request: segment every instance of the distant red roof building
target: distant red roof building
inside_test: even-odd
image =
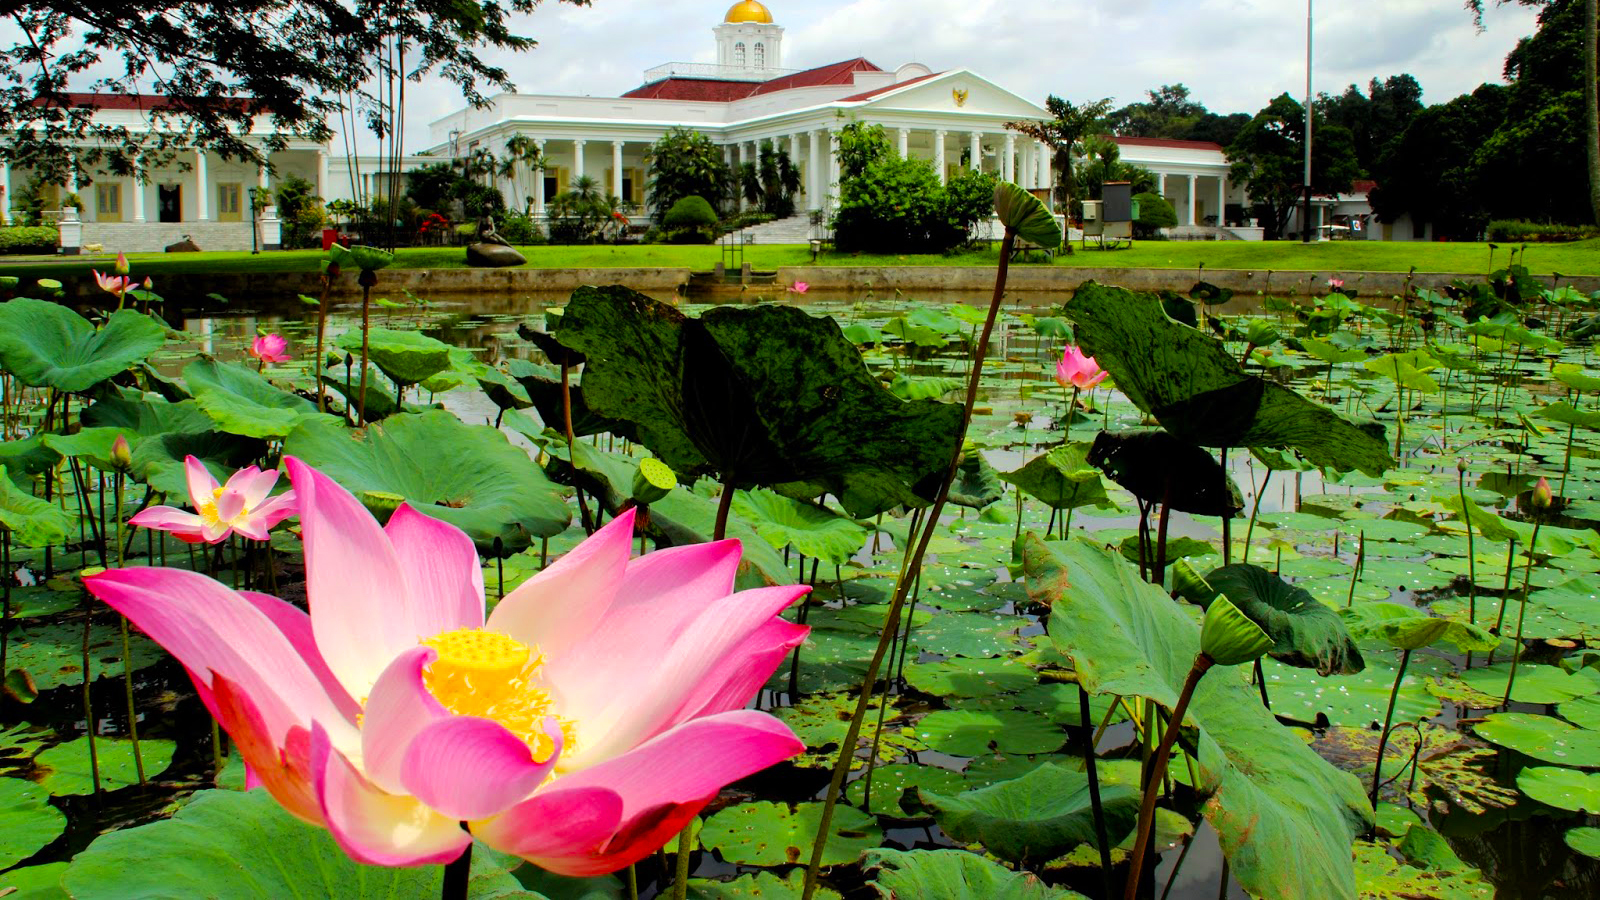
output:
[[[1369,194],[1376,188],[1378,183],[1374,180],[1356,180],[1352,182],[1350,193],[1364,193]]]
[[[670,77],[645,85],[625,93],[622,97],[711,102],[727,102],[797,88],[831,85],[852,84],[855,72],[880,72],[884,70],[864,58],[853,59],[790,74],[762,82],[728,81],[724,80]]]

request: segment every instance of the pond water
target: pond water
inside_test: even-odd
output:
[[[1174,513],[1167,538],[1199,573],[1242,558],[1266,568],[1334,609],[1388,601],[1453,619],[1491,625],[1525,578],[1536,593],[1521,690],[1508,706],[1480,705],[1492,679],[1461,680],[1484,663],[1443,644],[1412,656],[1395,721],[1422,738],[1416,765],[1398,727],[1384,765],[1384,777],[1403,776],[1383,790],[1385,840],[1360,861],[1364,897],[1588,897],[1600,895],[1600,863],[1564,843],[1569,832],[1597,825],[1595,804],[1518,792],[1518,774],[1555,767],[1600,768],[1600,752],[1564,763],[1514,740],[1498,746],[1473,737],[1474,725],[1507,712],[1596,730],[1600,721],[1570,714],[1568,704],[1600,704],[1600,674],[1583,668],[1600,633],[1600,539],[1591,540],[1600,512],[1600,445],[1591,431],[1540,417],[1540,410],[1569,395],[1553,366],[1591,364],[1587,343],[1537,349],[1503,340],[1470,348],[1459,330],[1422,334],[1408,320],[1357,312],[1341,316],[1335,330],[1369,359],[1440,342],[1439,360],[1471,357],[1474,369],[1442,367],[1404,386],[1357,361],[1327,363],[1275,341],[1256,357],[1239,340],[1226,344],[1271,378],[1354,418],[1382,421],[1400,464],[1380,477],[1277,471],[1240,449],[1225,456],[1244,509],[1225,532],[1217,518]],[[1007,485],[1003,499],[984,508],[955,508],[930,546],[913,618],[915,651],[901,657],[880,756],[892,784],[937,784],[928,767],[959,773],[954,791],[1014,777],[1050,760],[1071,765],[1082,749],[1074,689],[993,695],[952,686],[963,672],[989,684],[1060,662],[1010,563],[1015,530],[1061,528],[1055,510]],[[820,797],[842,728],[836,720],[861,672],[901,555],[905,522],[892,517],[838,569],[782,555],[816,586],[808,622],[815,630],[796,667],[782,666],[757,701],[796,726],[808,754],[748,782],[746,800],[812,801]],[[1088,443],[1100,432],[1152,424],[1125,396],[1104,388],[1082,392],[1082,409],[1062,428],[1071,396],[1052,377],[1065,338],[1055,309],[1069,297],[1027,294],[1008,304],[996,329],[969,437],[993,471],[1012,473],[1066,441]],[[168,661],[143,667],[136,682],[144,739],[172,741],[173,758],[151,787],[57,797],[68,829],[27,863],[67,861],[102,833],[150,819],[215,775],[209,721],[180,668]],[[947,311],[957,305],[981,309],[987,297],[964,295],[793,295],[753,289],[717,302],[789,304],[888,335],[898,319],[904,339],[863,347],[868,367],[883,379],[954,401],[968,370],[972,325]],[[1328,759],[1370,784],[1374,746],[1357,753],[1382,721],[1399,653],[1368,639],[1366,672],[1326,678],[1270,660],[1261,668],[1270,707]],[[500,369],[513,359],[545,364],[545,356],[517,331],[569,299],[555,296],[385,297],[371,312],[373,326],[427,334]],[[169,321],[184,334],[151,359],[156,371],[173,378],[197,355],[254,365],[244,352],[258,333],[286,335],[293,361],[266,371],[282,385],[308,390],[318,311],[290,297],[273,307],[248,309],[204,300]],[[1199,817],[1193,792],[1177,784],[1174,815],[1159,821],[1155,896],[1189,899],[1248,896],[1225,872],[1216,832]],[[1529,491],[1540,474],[1560,483],[1564,504],[1533,562],[1480,531],[1473,548],[1444,500],[1459,492],[1514,529],[1528,522]],[[928,730],[926,716],[993,709],[1059,725],[1055,746],[1042,748],[997,734],[979,754],[961,735]],[[83,732],[76,682],[49,683],[25,712],[13,702],[0,722],[0,770],[7,766],[5,728],[28,722],[46,745]],[[1140,517],[1134,496],[1107,480],[1108,508],[1085,506],[1062,517],[1074,533],[1113,547],[1138,538]],[[1110,717],[1096,745],[1108,784],[1136,780],[1141,741],[1126,713]],[[1301,326],[1286,299],[1250,297],[1202,310],[1240,335],[1250,321],[1272,326],[1283,336]],[[433,394],[423,384],[404,396],[407,403],[438,403],[469,423],[495,424],[505,411],[474,385]],[[877,817],[884,846],[907,849],[964,846],[904,809]],[[576,523],[566,533],[487,570],[491,598],[528,576],[542,552],[558,553],[582,536]],[[1460,860],[1431,868],[1400,868],[1409,823],[1436,829]],[[47,560],[37,552],[16,551],[27,580],[94,563],[90,533]],[[721,879],[793,867],[743,863],[736,841],[700,855],[696,875]],[[1098,897],[1101,873],[1091,854],[1052,862],[1048,879]],[[100,734],[121,735],[121,679],[103,677],[93,688]],[[133,553],[204,568],[190,549],[143,535],[134,538]],[[81,621],[75,610],[61,609],[21,620],[24,638]],[[360,329],[360,308],[341,303],[327,318],[326,343]],[[850,897],[871,896],[864,873],[843,865],[829,882]],[[659,889],[659,869],[651,859],[638,868],[644,897]],[[708,298],[662,296],[692,315],[712,304]],[[509,439],[536,452],[530,429],[506,426]],[[240,566],[221,554],[209,563],[225,573]],[[638,449],[602,436],[595,444],[611,450]],[[90,474],[87,490],[105,503],[100,479]],[[285,599],[303,598],[303,586],[287,584]],[[331,378],[347,371],[338,350]]]

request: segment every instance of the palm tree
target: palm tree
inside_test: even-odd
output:
[[[524,214],[530,214],[533,203],[531,179],[538,177],[544,166],[542,156],[537,141],[527,134],[517,133],[507,140],[500,175],[512,181],[515,188],[524,198]],[[530,184],[525,188],[519,170],[529,176]]]
[[[1047,144],[1053,150],[1053,167],[1059,179],[1055,192],[1056,200],[1069,206],[1068,213],[1075,213],[1081,200],[1074,172],[1075,160],[1082,155],[1080,146],[1085,137],[1098,128],[1113,104],[1110,97],[1079,106],[1051,94],[1046,100],[1046,109],[1054,118],[1045,122],[1030,121],[1008,122],[1006,127]]]

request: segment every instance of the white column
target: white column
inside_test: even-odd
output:
[[[144,171],[141,160],[135,159],[133,168],[131,182],[133,205],[133,223],[146,223],[145,206],[145,194]]]
[[[1186,200],[1187,212],[1187,220],[1186,224],[1192,226],[1196,224],[1196,194],[1197,180],[1195,175],[1192,174],[1187,176],[1187,196]]]
[[[204,149],[196,149],[195,154],[196,206],[197,221],[205,222],[210,220],[210,185],[208,169],[208,155]],[[319,175],[326,184],[326,153],[319,154],[320,169]]]
[[[329,199],[328,195],[330,191],[329,162],[329,153],[324,149],[318,149],[317,154],[317,192],[325,201]]]
[[[1226,222],[1225,216],[1226,202],[1226,178],[1222,175],[1217,175],[1217,204],[1215,212],[1218,227],[1224,226]]]
[[[789,137],[790,143],[789,154],[791,166],[798,167],[800,163],[801,147],[799,133],[792,133]],[[802,188],[804,186],[803,179],[802,180]]]
[[[839,132],[830,129],[829,150],[829,181],[828,194],[830,198],[835,199],[839,196],[838,187],[841,179],[839,159],[840,143]]]
[[[1038,186],[1036,182],[1037,169],[1034,157],[1035,148],[1032,142],[1025,142],[1018,149],[1018,156],[1017,163],[1019,171],[1018,183],[1025,189],[1032,189]]]
[[[68,186],[69,193],[76,194],[80,191],[79,166],[79,160],[77,154],[73,153],[69,158],[70,170]],[[80,197],[80,206],[82,201]]]
[[[970,167],[971,171],[978,172],[982,172],[982,135],[978,132],[972,132],[970,136]]]
[[[1037,165],[1037,175],[1039,182],[1038,187],[1053,189],[1051,174],[1052,160],[1052,155],[1049,147],[1041,142],[1037,142],[1035,146],[1035,154]]]
[[[1168,198],[1167,189],[1167,175],[1164,173],[1156,173],[1157,183],[1157,193],[1164,198]]]
[[[546,195],[544,170],[533,171],[534,187],[534,211],[536,216],[542,217],[545,213]],[[546,139],[536,139],[535,143],[541,163],[546,160],[545,153]]]
[[[1002,177],[1007,181],[1016,181],[1015,172],[1016,134],[1008,132],[1005,136],[1004,145],[1004,156],[1002,170]]]
[[[747,208],[743,193],[742,172],[744,160],[744,142],[737,142],[732,147],[732,160],[730,164],[733,173],[734,207],[736,211],[743,211]]]
[[[612,162],[613,176],[611,193],[618,198],[622,198],[622,183],[623,177],[622,166],[624,141],[612,141]]]
[[[946,184],[946,171],[947,163],[946,146],[948,131],[935,131],[935,149],[934,164],[941,184]]]
[[[816,211],[823,209],[824,191],[821,185],[821,159],[820,138],[821,132],[815,130],[808,132],[808,155],[806,165],[806,191],[809,210]]]
[[[572,171],[572,178],[575,181],[584,177],[584,150],[586,142],[580,138],[574,141],[574,165]]]
[[[902,127],[898,129],[898,153],[902,159],[908,158],[909,152],[909,145],[910,129]]]

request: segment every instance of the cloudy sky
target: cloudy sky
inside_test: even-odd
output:
[[[913,60],[939,70],[965,66],[1036,102],[1052,92],[1077,102],[1111,96],[1120,104],[1140,100],[1148,88],[1181,81],[1213,112],[1256,111],[1279,92],[1303,93],[1306,5],[1300,0],[773,0],[767,4],[784,31],[784,65],[800,68],[863,56],[888,69]],[[1459,0],[1316,0],[1315,90],[1338,93],[1347,85],[1407,71],[1421,81],[1427,102],[1443,102],[1486,81],[1499,81],[1505,54],[1535,27],[1533,14],[1520,6],[1492,9],[1480,35]],[[499,57],[521,92],[612,96],[639,85],[643,70],[668,61],[715,62],[712,32],[732,0],[595,0],[587,9],[547,0],[535,14],[518,18],[519,30],[541,42],[534,51]],[[426,122],[460,106],[451,88],[431,82],[412,94],[408,145],[420,149],[426,142]]]

